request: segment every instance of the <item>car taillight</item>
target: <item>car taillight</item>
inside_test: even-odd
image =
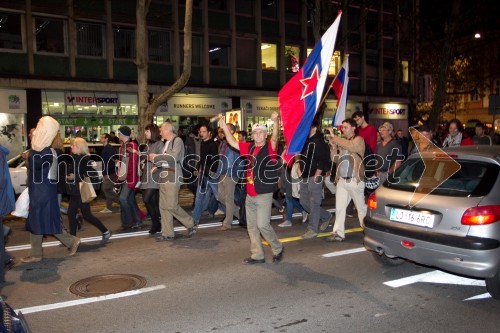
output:
[[[462,217],[461,223],[464,225],[484,225],[500,221],[500,205],[491,205],[487,206],[479,206],[470,208],[466,210]]]
[[[367,205],[369,209],[373,210],[377,209],[377,204],[375,192],[374,192],[369,196]]]

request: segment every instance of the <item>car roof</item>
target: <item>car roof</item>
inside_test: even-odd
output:
[[[455,159],[469,159],[485,161],[492,162],[496,164],[500,164],[500,146],[477,145],[475,146],[466,146],[452,147],[441,149],[445,152],[450,155]],[[425,156],[432,156],[437,152],[429,151],[422,154]]]

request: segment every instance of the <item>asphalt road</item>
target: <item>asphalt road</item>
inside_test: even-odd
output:
[[[323,236],[308,241],[297,237],[305,232],[307,226],[296,217],[292,228],[277,228],[281,220],[277,214],[273,224],[285,247],[284,261],[276,265],[271,262],[271,250],[266,246],[266,264],[242,265],[242,259],[249,256],[249,241],[245,229],[235,226],[231,231],[216,231],[217,219],[206,220],[193,239],[157,243],[146,235],[146,231],[114,235],[107,245],[99,245],[98,230],[86,223],[79,234],[84,241],[75,257],[67,257],[66,249],[57,245],[44,248],[44,259],[41,263],[19,265],[7,272],[2,292],[11,306],[22,310],[33,332],[340,332],[498,332],[500,302],[489,298],[483,281],[462,278],[411,263],[389,268],[381,266],[362,246],[362,233],[355,218],[349,219],[347,225],[350,231],[344,243],[326,243]],[[69,292],[69,286],[79,280],[98,274],[138,274],[147,280],[147,285],[138,294],[120,294],[121,298],[105,297],[88,301]],[[11,254],[19,258],[28,254],[29,236],[22,228],[22,221],[11,220],[7,223],[15,230],[8,243]],[[119,214],[96,214],[112,230],[119,226]],[[92,211],[101,210],[100,203],[95,203]],[[326,200],[327,208],[331,206],[332,200]]]

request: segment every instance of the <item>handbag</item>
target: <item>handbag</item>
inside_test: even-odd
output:
[[[128,168],[128,164],[129,158],[128,154],[125,154],[122,158],[122,160],[116,163],[117,165],[117,176],[119,181],[123,181],[122,182],[127,180]]]
[[[81,199],[82,203],[88,203],[92,201],[92,200],[96,198],[96,193],[89,177],[86,176],[79,184]]]

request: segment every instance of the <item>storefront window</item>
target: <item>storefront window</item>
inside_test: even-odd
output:
[[[288,72],[292,72],[295,73],[299,71],[299,60],[300,50],[298,47],[292,46],[285,46],[285,59],[286,69]]]
[[[64,54],[65,52],[65,35],[64,22],[60,20],[44,18],[35,18],[35,25],[36,47],[36,51],[39,52],[57,53]]]
[[[59,92],[53,91],[42,91],[42,114],[47,115],[61,115],[65,113],[65,105],[64,92],[60,91]]]
[[[135,55],[135,31],[132,29],[125,29],[121,27],[114,27],[113,31],[114,35],[114,57],[118,59],[134,59]]]
[[[103,25],[84,23],[79,22],[76,23],[77,35],[77,54],[81,56],[88,56],[103,57]]]
[[[276,44],[264,43],[261,46],[262,68],[262,69],[271,70],[277,70],[277,48]]]
[[[22,50],[23,48],[21,29],[21,18],[19,14],[7,13],[0,12],[0,48],[4,49],[17,50]]]
[[[134,115],[138,115],[137,100],[137,95],[135,94],[119,94],[119,104],[120,102],[119,110],[119,114],[122,115],[128,115],[126,116]]]
[[[328,73],[328,75],[335,76],[339,71],[341,67],[341,60],[340,51],[334,51],[330,65]],[[307,55],[308,57],[312,50],[313,49],[309,48],[308,47],[307,51]]]

